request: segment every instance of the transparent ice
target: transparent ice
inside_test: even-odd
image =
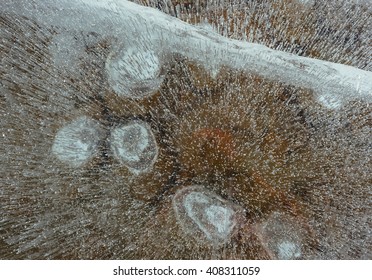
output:
[[[371,6],[369,1],[299,0],[228,1],[116,0],[1,0],[0,8],[0,259],[142,259],[146,258],[217,259],[271,258],[276,259],[372,259],[371,196],[372,115]]]

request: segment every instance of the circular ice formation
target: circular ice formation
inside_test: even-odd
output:
[[[269,255],[274,259],[279,259],[288,260],[301,258],[303,255],[303,249],[306,232],[301,223],[294,217],[287,214],[276,212],[274,212],[258,229],[259,236],[263,245],[266,249]]]
[[[140,99],[153,94],[157,91],[163,81],[163,77],[161,75],[161,64],[158,57],[154,51],[139,48],[119,48],[110,54],[106,62],[106,70],[108,77],[108,82],[117,95],[131,98]]]
[[[132,172],[136,174],[146,171],[151,168],[156,160],[158,153],[158,149],[155,137],[151,130],[151,127],[143,121],[132,121],[132,122],[114,129],[111,134],[111,147],[116,158],[127,167]]]
[[[213,234],[219,239],[226,239],[234,227],[235,226],[233,218],[232,219],[234,213],[232,209],[224,207],[217,205],[208,205],[209,201],[208,197],[204,194],[197,192],[193,192],[185,197],[184,202],[184,206],[187,214],[193,221],[204,233],[209,240],[213,240]],[[200,214],[198,210],[201,205],[203,207],[204,213]],[[211,225],[214,231],[212,232],[208,229]]]
[[[215,245],[222,244],[228,241],[231,236],[235,233],[244,219],[243,212],[243,208],[223,199],[217,195],[206,190],[201,186],[189,186],[178,190],[173,198],[173,205],[177,219],[185,234],[191,235],[200,242],[204,242],[206,241]]]
[[[100,140],[101,132],[101,128],[98,122],[85,116],[83,116],[74,120],[70,123],[60,129],[56,134],[52,148],[52,152],[59,160],[72,167],[78,167],[86,163],[94,156],[98,149],[98,144]]]

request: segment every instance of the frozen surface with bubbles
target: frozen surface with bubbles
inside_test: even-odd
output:
[[[367,1],[301,1],[297,0],[229,1],[176,1],[16,0],[3,0],[0,4],[0,189],[0,259],[7,259],[273,259],[370,259],[372,250],[371,191],[372,120],[371,7]]]

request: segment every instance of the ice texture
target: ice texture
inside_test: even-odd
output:
[[[301,251],[298,245],[298,244],[293,243],[288,241],[284,241],[278,244],[278,258],[283,260],[286,259],[295,259],[301,257]]]
[[[305,229],[303,224],[301,224],[301,220],[296,220],[296,218],[290,216],[282,213],[274,212],[264,223],[260,229],[258,229],[264,244],[266,244],[268,250],[272,255],[274,259],[297,259],[302,258],[303,251],[304,251],[303,247],[306,246],[304,241],[309,233]]]
[[[133,2],[120,0],[1,0],[0,6],[0,259],[370,259],[372,250],[371,163],[372,116],[371,7],[367,1],[301,1],[297,0],[227,1],[209,1],[137,0]]]
[[[107,74],[109,78],[108,79],[111,86],[118,95],[121,95],[134,98],[142,98],[155,92],[160,86],[162,82],[162,78],[160,75],[161,67],[159,59],[157,55],[153,51],[144,49],[143,51],[137,47],[135,48],[123,48],[110,56],[109,57],[106,63]]]
[[[237,230],[240,225],[239,224],[243,219],[243,212],[241,208],[230,203],[210,192],[201,186],[188,186],[177,191],[173,199],[173,205],[178,221],[185,232],[202,241],[203,237],[213,244],[226,243],[233,233]]]
[[[101,133],[99,125],[96,121],[84,117],[80,117],[63,127],[57,132],[52,148],[52,153],[60,160],[65,163],[74,167],[78,167],[85,163],[94,156],[98,149],[97,149]]]
[[[136,121],[114,129],[111,134],[111,147],[116,158],[129,168],[135,173],[145,172],[146,170],[150,169],[157,158],[158,150],[156,140],[149,126],[145,123]]]
[[[228,40],[212,32],[207,32],[198,28],[188,26],[181,22],[166,16],[160,12],[155,10],[138,6],[130,2],[117,0],[112,2],[89,0],[83,0],[72,2],[67,0],[59,1],[48,0],[45,4],[39,6],[37,1],[32,5],[32,1],[6,1],[2,4],[4,12],[11,12],[15,7],[17,14],[40,21],[47,26],[56,24],[65,29],[105,34],[107,30],[121,43],[125,43],[125,39],[133,38],[132,42],[141,42],[141,36],[146,36],[144,46],[151,45],[154,53],[158,53],[175,50],[180,53],[203,64],[208,69],[218,68],[222,65],[228,65],[236,69],[248,70],[268,78],[290,83],[294,85],[313,88],[320,94],[334,94],[340,99],[371,98],[371,73],[340,64],[335,64],[325,61],[319,61],[274,50],[258,44],[249,44],[235,40]],[[92,15],[96,9],[100,10],[99,14]],[[77,16],[72,20],[66,20],[72,15]],[[90,17],[95,17],[90,21],[83,20]],[[62,10],[58,7],[69,7]],[[108,17],[111,20],[103,20]],[[138,24],[139,19],[142,24]],[[319,80],[324,80],[320,84]]]

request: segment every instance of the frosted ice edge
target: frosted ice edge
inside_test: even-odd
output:
[[[154,50],[175,51],[201,62],[210,70],[217,69],[223,64],[233,68],[259,74],[267,78],[280,81],[289,84],[313,89],[318,96],[331,95],[340,100],[348,101],[361,98],[371,100],[372,96],[372,73],[349,66],[310,58],[302,57],[270,49],[264,46],[228,39],[213,32],[207,32],[199,28],[187,24],[151,8],[144,7],[127,1],[102,1],[86,0],[74,1],[66,0],[62,1],[48,0],[38,4],[31,1],[8,1],[1,1],[0,8],[5,12],[14,12],[37,20],[42,24],[56,25],[73,30],[81,30],[98,32],[117,39],[121,42],[130,39],[137,42],[139,34],[146,34],[146,44],[153,46]],[[71,12],[76,14],[75,20],[66,20],[71,17]],[[91,22],[85,18],[92,18]],[[65,6],[69,9],[60,9]]]

